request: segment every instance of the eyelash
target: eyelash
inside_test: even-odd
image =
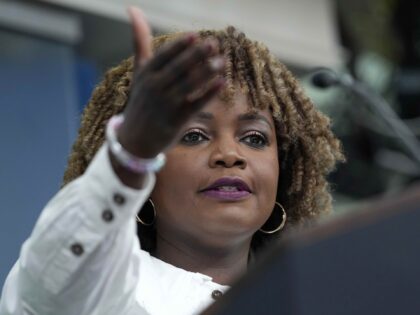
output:
[[[193,129],[188,131],[182,136],[181,141],[182,143],[188,145],[194,145],[199,141],[187,141],[186,138],[188,136],[195,135],[199,135],[206,140],[210,139],[204,134],[204,132],[199,129]]]
[[[251,137],[258,137],[261,142],[262,139],[263,143],[261,144],[253,144],[249,142],[247,143],[251,146],[257,148],[262,148],[269,145],[268,139],[267,138],[263,133],[256,131],[250,131],[249,133],[248,131],[242,139],[248,138]]]
[[[260,132],[256,131],[249,131],[240,139],[250,146],[254,148],[262,148],[269,145],[268,141],[267,136]],[[203,131],[199,129],[193,129],[191,130],[186,132],[181,139],[181,143],[185,144],[186,145],[195,145],[205,140],[209,140],[209,139]],[[259,142],[264,142],[256,144],[249,141],[245,141],[243,140],[251,137],[258,137]],[[187,136],[191,136],[193,135],[197,135],[197,136],[202,138],[201,140],[195,139],[197,140],[187,140],[186,138]]]

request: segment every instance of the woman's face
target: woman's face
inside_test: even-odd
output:
[[[237,89],[233,105],[227,106],[220,98],[215,98],[205,107],[182,129],[181,140],[167,152],[167,163],[157,175],[157,182],[151,196],[157,212],[157,233],[168,240],[180,239],[212,246],[224,246],[227,241],[233,243],[249,240],[270,216],[275,202],[279,173],[279,168],[276,135],[273,119],[268,109],[251,114],[247,97]]]

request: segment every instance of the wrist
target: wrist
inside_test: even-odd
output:
[[[117,139],[117,133],[124,122],[124,116],[121,114],[111,117],[107,125],[106,134],[106,139],[109,145],[109,149],[116,161],[124,167],[132,172],[141,174],[149,172],[157,172],[162,168],[165,162],[166,158],[164,154],[160,153],[153,157],[143,158],[139,157],[138,153],[131,148],[135,147],[127,145],[127,142],[120,143],[121,134]]]
[[[141,174],[133,172],[123,166],[115,157],[108,147],[108,153],[110,160],[111,165],[114,172],[125,186],[136,189],[140,189],[144,188],[144,183],[147,175],[145,174]]]
[[[126,128],[125,123],[121,127],[116,130],[116,134],[117,140],[122,146],[125,149],[133,155],[140,158],[145,159],[152,159],[156,157],[161,151],[156,149],[150,148],[150,145],[146,143],[146,144],[141,143],[134,134],[130,130]],[[139,131],[138,134],[147,134],[147,132],[143,132]]]

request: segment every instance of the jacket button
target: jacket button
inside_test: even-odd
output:
[[[214,300],[216,300],[220,298],[221,296],[222,298],[223,293],[219,290],[214,290],[211,295]]]
[[[107,209],[102,212],[102,217],[105,222],[109,222],[113,221],[114,217],[114,215],[112,211]]]
[[[74,243],[76,244],[71,245],[71,249],[72,253],[76,256],[80,256],[84,253],[84,249],[82,245],[78,243]]]
[[[114,202],[118,205],[123,205],[125,202],[125,197],[119,193],[115,193],[113,196],[113,198]]]

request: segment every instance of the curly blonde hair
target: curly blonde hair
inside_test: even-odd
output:
[[[253,108],[258,109],[270,108],[275,123],[281,176],[278,185],[277,199],[287,211],[287,226],[292,226],[331,210],[331,196],[326,178],[327,174],[332,171],[337,161],[343,161],[340,143],[331,131],[329,119],[316,109],[309,98],[305,95],[296,79],[287,68],[260,43],[249,39],[243,34],[231,26],[224,30],[206,30],[197,32],[201,39],[211,38],[216,39],[227,61],[225,70],[226,88],[223,93],[228,101],[234,94],[238,82],[242,91],[248,94]],[[88,165],[104,141],[106,123],[110,117],[123,111],[128,98],[133,75],[133,58],[129,58],[106,73],[105,78],[96,88],[83,114],[81,125],[77,139],[73,146],[64,178],[64,185],[84,173]],[[153,251],[155,232],[139,225],[139,236],[144,249]],[[279,236],[255,233],[251,247],[256,252],[268,241],[275,239]],[[159,49],[164,43],[174,40],[180,34],[171,34],[154,38],[154,49]]]

